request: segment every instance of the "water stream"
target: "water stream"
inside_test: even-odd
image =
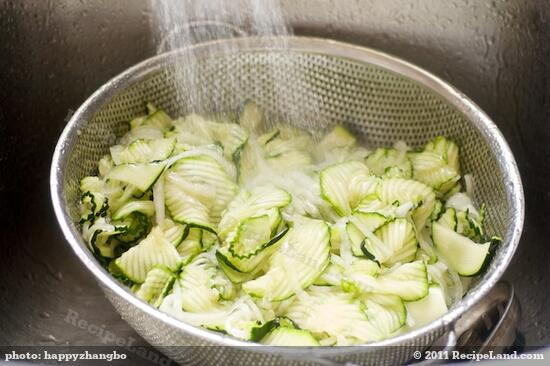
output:
[[[239,0],[235,1],[213,0],[196,1],[186,0],[152,0],[152,4],[155,21],[155,31],[158,35],[158,53],[176,50],[204,42],[235,37],[257,36],[268,37],[289,35],[293,32],[286,22],[278,0]],[[243,77],[230,72],[224,73],[223,77],[229,79],[224,91],[217,85],[205,85],[205,80],[201,78],[203,63],[199,62],[197,54],[193,52],[183,54],[173,69],[178,97],[188,105],[188,109],[195,111],[208,111],[228,108],[220,101],[226,101],[228,91],[233,92],[242,89]],[[286,50],[285,38],[269,38],[264,41],[266,46],[280,50]],[[273,80],[277,80],[276,62],[265,60],[267,77]],[[235,53],[235,46],[227,43],[221,43],[219,54]],[[280,90],[275,84],[270,92]]]

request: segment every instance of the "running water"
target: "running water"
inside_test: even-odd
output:
[[[286,23],[278,0],[240,0],[236,1],[214,0],[193,1],[189,0],[152,0],[158,31],[158,53],[161,53],[191,46],[204,42],[236,37],[257,36],[268,37],[289,35],[293,32]],[[206,64],[199,59],[205,55],[192,52],[183,53],[173,70],[178,98],[193,111],[205,111],[220,110],[237,107],[227,105],[226,101],[230,99],[226,92],[233,93],[243,88],[242,84],[248,82],[228,70],[222,76],[226,82],[221,85],[212,85],[213,80],[205,80],[202,74]],[[280,50],[279,55],[285,54],[286,44],[284,38],[269,38],[264,45]],[[277,70],[272,59],[265,64],[267,77],[273,80],[277,79]],[[229,54],[236,52],[236,46],[226,43],[220,43],[218,53]],[[244,99],[256,97],[243,95]]]
[[[158,53],[172,51],[205,42],[238,37],[252,36],[256,45],[275,51],[258,56],[246,58],[228,55],[237,53],[239,46],[226,42],[220,42],[215,53],[223,57],[216,59],[201,52],[190,52],[182,53],[179,61],[174,65],[172,77],[181,109],[175,114],[182,115],[192,112],[236,111],[245,100],[252,99],[259,103],[263,108],[304,129],[314,131],[320,128],[316,104],[304,99],[303,90],[313,90],[315,86],[310,85],[310,78],[303,73],[303,65],[298,65],[298,58],[290,54],[285,36],[293,35],[292,29],[286,20],[279,0],[151,0],[154,14],[154,25],[157,36]],[[240,45],[245,47],[252,42],[245,38],[240,41]],[[276,123],[281,119],[267,121]]]

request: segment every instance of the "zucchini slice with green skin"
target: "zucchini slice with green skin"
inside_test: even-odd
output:
[[[250,258],[269,245],[271,240],[275,234],[278,227],[282,220],[282,218],[278,209],[271,209],[264,214],[248,218],[242,221],[238,227],[235,235],[229,243],[229,250],[233,256],[242,259]]]
[[[181,266],[181,260],[176,248],[165,238],[161,229],[156,227],[151,230],[148,236],[137,245],[131,248],[114,261],[119,270],[131,280],[137,283],[144,283],[148,272],[154,267],[158,265],[164,265],[172,271],[176,271]]]
[[[81,213],[81,218],[80,223],[83,223],[87,221],[94,221],[96,217],[101,217],[106,215],[109,208],[108,202],[108,198],[104,194],[97,192],[86,191],[81,198],[81,205],[80,209]]]
[[[202,250],[205,251],[209,250],[212,247],[218,242],[218,238],[217,235],[209,231],[203,230],[201,241]]]
[[[407,312],[404,301],[399,296],[391,295],[369,294],[362,299],[362,300],[366,307],[365,311],[370,322],[377,328],[384,337],[388,337],[406,324]]]
[[[423,261],[414,261],[416,262],[406,263],[382,273],[377,276],[360,274],[351,274],[348,279],[353,288],[362,293],[375,293],[389,295],[396,295],[406,301],[412,301],[420,299],[427,295],[428,291],[428,279],[426,266]]]
[[[368,257],[372,256],[376,261],[387,266],[390,266],[396,263],[404,263],[414,260],[418,245],[414,226],[407,219],[399,218],[386,223],[375,231],[374,234],[378,240],[371,237],[366,237],[361,247],[364,252],[369,253]]]
[[[427,151],[421,152],[412,152],[408,153],[409,158],[412,162],[413,166],[413,178],[434,188],[440,195],[444,195],[448,191],[455,186],[455,185],[460,179],[459,173],[449,166],[444,158],[435,153]]]
[[[330,166],[320,172],[320,179],[321,195],[334,209],[340,216],[348,216],[357,205],[361,199],[370,194],[375,193],[379,182],[378,178],[369,175],[369,171],[364,163],[353,161]]]
[[[412,164],[405,153],[392,148],[378,148],[377,150],[366,158],[365,163],[371,172],[379,176],[387,176],[403,178],[407,179],[412,178]]]
[[[266,345],[273,346],[319,346],[319,343],[313,336],[309,331],[283,326],[274,329],[267,334],[261,341],[261,343]]]
[[[113,220],[118,220],[122,219],[130,214],[134,212],[139,212],[149,217],[153,216],[155,209],[153,201],[137,200],[131,200],[118,209],[112,216]]]
[[[202,250],[201,242],[204,231],[200,228],[196,227],[187,227],[187,233],[183,240],[178,244],[176,248],[181,258],[183,264],[186,264],[199,254]]]
[[[109,258],[109,259],[117,257],[117,248],[121,243],[120,241],[112,240],[110,239],[127,231],[127,227],[123,225],[121,226],[116,226],[106,223],[104,219],[102,218],[97,220],[93,225],[86,229],[83,235],[84,239],[88,242],[89,246],[93,253],[101,259]]]
[[[242,285],[243,290],[254,297],[266,297],[274,301],[283,300],[293,295],[297,290],[306,288],[314,282],[316,278],[320,275],[328,264],[330,247],[329,241],[330,233],[328,225],[323,221],[304,218],[300,218],[291,229],[278,250],[270,259],[270,267],[264,275],[254,280],[247,282]]]
[[[291,201],[291,197],[289,193],[281,189],[271,186],[260,186],[251,190],[241,189],[232,201],[228,204],[227,209],[223,215],[218,225],[218,235],[221,240],[225,240],[231,232],[235,230],[241,221],[255,215],[260,215],[271,209],[278,208],[282,208],[288,205]]]
[[[457,220],[457,226],[455,227],[455,231],[462,235],[466,236],[473,240],[480,241],[484,237],[483,222],[483,215],[479,223],[468,211],[464,212],[459,212],[456,214]],[[484,213],[483,206],[481,211],[482,215]]]
[[[169,219],[165,219],[158,225],[163,231],[164,235],[169,242],[175,247],[177,247],[188,233],[188,230],[185,225],[178,224]]]
[[[343,340],[346,343],[338,345],[347,345],[363,343],[374,341],[381,339],[382,335],[376,327],[368,321],[361,302],[352,295],[337,289],[327,288],[323,288],[329,290],[309,290],[304,294],[296,297],[284,314],[302,329],[308,330],[314,334],[326,334],[337,338],[339,342]]]
[[[160,176],[164,170],[165,164],[164,162],[151,162],[153,163],[135,164],[122,164],[115,167],[107,174],[107,179],[111,179],[116,180],[130,184],[136,187],[143,192],[145,192],[149,190]]]
[[[378,213],[371,212],[367,213],[363,212],[355,212],[351,217],[350,221],[346,225],[346,231],[351,242],[352,252],[355,256],[372,256],[372,252],[365,253],[362,246],[367,236],[373,237],[375,231],[380,227],[385,224],[387,220],[386,217]]]
[[[219,251],[216,251],[216,257],[220,268],[231,281],[235,284],[239,284],[251,280],[257,276],[261,269],[261,265],[258,265],[249,272],[243,272],[239,270],[228,260],[226,256]]]
[[[174,138],[167,138],[165,139],[145,140],[139,139],[134,141],[126,147],[122,145],[116,145],[110,148],[112,159],[115,165],[126,164],[133,164],[146,163],[163,160],[167,159],[172,153],[174,149],[176,141]]]
[[[253,327],[251,331],[251,335],[249,340],[255,342],[259,342],[263,338],[270,332],[275,329],[279,327],[286,327],[294,329],[297,329],[297,325],[293,321],[288,318],[283,316],[284,317],[276,317],[260,325]]]
[[[159,266],[152,269],[148,272],[144,282],[143,283],[136,292],[136,296],[141,299],[158,308],[163,300],[168,294],[172,288],[173,285],[176,278],[174,274],[166,267]]]
[[[441,287],[437,285],[430,285],[428,295],[421,299],[413,302],[406,302],[407,316],[412,320],[414,328],[419,328],[435,320],[445,314],[448,310],[445,298],[445,295]]]
[[[282,240],[289,230],[289,227],[285,225],[279,232],[266,243],[264,243],[262,247],[255,255],[245,258],[240,258],[233,255],[228,246],[221,247],[217,252],[218,259],[221,259],[220,263],[225,263],[230,268],[238,272],[245,273],[255,272],[255,269],[274,253],[280,245]]]
[[[436,222],[439,224],[444,226],[454,231],[458,230],[457,229],[457,216],[456,212],[454,208],[446,208],[444,212],[439,218]]]
[[[472,276],[480,272],[490,252],[490,242],[479,244],[464,236],[459,234],[452,230],[438,223],[432,223],[432,239],[437,250],[446,260],[453,270],[464,276]]]
[[[399,203],[401,205],[408,202],[412,203],[415,207],[412,217],[418,230],[422,229],[424,225],[434,209],[435,205],[435,195],[433,189],[422,183],[414,180],[398,178],[389,178],[381,181],[378,190],[378,195],[381,200],[389,204]]]

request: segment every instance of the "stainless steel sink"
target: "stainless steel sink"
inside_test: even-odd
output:
[[[0,232],[0,345],[101,345],[114,343],[64,320],[76,311],[79,318],[104,328],[120,338],[135,338],[134,344],[145,344],[111,307],[90,275],[86,272],[63,239],[52,212],[47,183],[53,147],[70,113],[103,83],[129,66],[155,54],[155,37],[152,33],[151,4],[144,0],[90,1],[0,0],[0,43],[3,51],[0,63],[0,209],[3,228]],[[404,2],[396,0],[282,0],[283,10],[297,34],[331,38],[380,49],[415,63],[447,80],[473,99],[493,118],[510,144],[520,166],[527,200],[526,224],[521,245],[505,277],[516,287],[522,307],[521,333],[528,347],[542,347],[550,344],[550,289],[550,251],[547,247],[550,233],[550,120],[546,111],[550,106],[550,64],[550,3],[518,1],[447,1],[429,0]]]

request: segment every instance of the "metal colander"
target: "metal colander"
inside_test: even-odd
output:
[[[523,192],[517,167],[508,145],[494,124],[475,104],[451,86],[423,70],[391,56],[369,49],[327,40],[301,37],[284,37],[285,50],[274,46],[270,39],[252,37],[210,42],[151,58],[131,68],[103,86],[86,101],[73,116],[61,136],[53,158],[51,177],[52,198],[57,217],[67,239],[78,256],[96,277],[111,302],[127,322],[148,341],[179,362],[204,364],[236,361],[240,364],[269,365],[284,361],[291,362],[350,362],[364,364],[398,364],[411,359],[411,351],[427,347],[446,334],[449,344],[455,337],[453,325],[487,294],[502,275],[518,245],[523,223],[524,209]],[[462,171],[475,177],[474,201],[487,203],[487,230],[489,234],[500,234],[504,239],[485,274],[474,280],[470,292],[443,317],[422,328],[369,346],[307,350],[257,346],[217,333],[185,324],[151,307],[137,298],[103,269],[89,251],[80,233],[78,207],[80,178],[97,173],[97,161],[127,128],[127,121],[141,113],[145,102],[150,101],[176,116],[194,111],[234,110],[247,99],[253,99],[270,114],[288,119],[309,128],[324,128],[342,122],[369,146],[387,146],[400,139],[413,146],[420,146],[438,135],[445,135],[460,145]],[[175,66],[191,52],[194,56],[196,73],[193,81],[199,88],[179,90],[174,82],[182,68]],[[216,346],[198,354],[197,349],[181,346]]]

